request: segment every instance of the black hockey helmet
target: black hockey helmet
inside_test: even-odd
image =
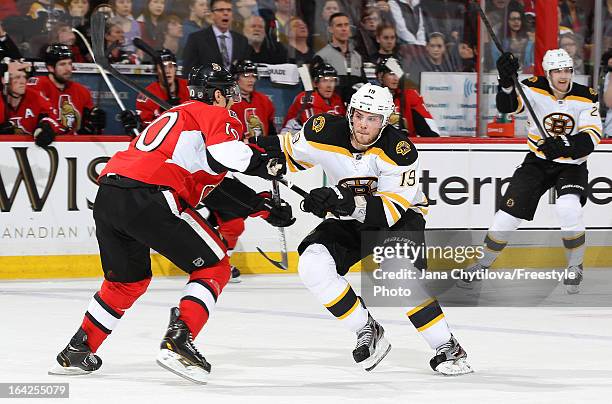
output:
[[[164,49],[158,50],[156,51],[157,57],[157,63],[165,64],[167,63],[171,63],[175,65],[177,64],[177,62],[176,55],[170,50],[166,48],[162,48]]]
[[[386,56],[388,57],[383,57],[378,60],[376,67],[376,74],[382,73],[383,74],[388,73],[392,73],[391,69],[387,66],[387,62],[391,59],[395,60],[397,63],[401,65],[401,63],[395,57],[391,56]]]
[[[229,72],[217,63],[209,63],[204,65],[194,66],[189,74],[188,81],[188,86],[191,99],[201,101],[212,105],[214,101],[214,94],[215,90],[220,90],[227,99],[231,98],[236,102],[240,102],[240,92],[235,80]]]
[[[258,74],[257,65],[253,62],[249,60],[240,60],[231,66],[231,73],[236,80],[240,74],[254,74],[256,78]]]
[[[73,53],[70,47],[66,45],[58,43],[50,44],[46,49],[44,59],[46,65],[50,65],[55,67],[56,63],[61,60],[68,59],[73,59]]]
[[[323,77],[333,77],[338,79],[338,75],[337,71],[331,64],[322,62],[323,63],[316,63],[311,67],[311,73],[312,79],[316,82]]]

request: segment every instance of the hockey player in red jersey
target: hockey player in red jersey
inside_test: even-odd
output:
[[[398,129],[405,131],[411,137],[419,136],[426,137],[435,137],[439,136],[439,130],[435,121],[431,114],[427,109],[423,99],[416,89],[400,89],[400,78],[387,67],[387,62],[392,59],[399,63],[396,58],[391,57],[380,59],[377,65],[376,70],[377,79],[383,87],[387,87],[392,94],[396,108],[390,119],[389,123]]]
[[[56,366],[50,370],[50,374],[85,374],[99,369],[102,363],[95,352],[115,327],[125,312],[146,290],[151,279],[150,247],[154,249],[190,275],[183,291],[179,306],[172,308],[168,330],[162,341],[157,361],[163,368],[196,383],[205,383],[212,367],[192,342],[213,312],[217,300],[231,274],[225,245],[218,233],[193,208],[218,185],[228,171],[236,171],[272,180],[283,173],[283,159],[264,154],[241,141],[242,125],[230,108],[240,95],[232,75],[214,62],[209,65],[194,67],[189,76],[190,101],[165,112],[131,142],[127,150],[116,153],[109,161],[99,177],[100,186],[95,201],[93,213],[104,276],[102,287],[91,300],[81,326],[65,348],[58,354]],[[291,207],[284,203],[276,205],[269,199],[257,195],[251,199],[241,198],[241,203],[251,206],[251,213],[262,217],[274,226],[287,226],[293,223]]]
[[[283,128],[291,131],[296,131],[300,129],[302,124],[312,116],[321,113],[329,113],[337,115],[344,115],[346,112],[345,106],[340,96],[334,92],[338,83],[338,74],[334,67],[326,63],[317,63],[312,68],[311,75],[313,79],[315,91],[313,92],[310,101],[306,96],[306,92],[302,92],[297,95],[293,103],[289,108],[283,124]]]
[[[7,99],[5,114],[2,118],[6,120],[2,127],[2,133],[25,134],[33,134],[36,144],[42,147],[48,146],[54,139],[56,134],[60,131],[60,127],[52,117],[53,115],[49,101],[35,90],[26,86],[27,80],[27,73],[23,70],[17,70],[9,73],[9,82],[6,89]]]
[[[169,49],[163,49],[157,52],[157,68],[156,66],[158,80],[146,87],[147,90],[161,99],[168,101],[169,105],[176,106],[189,100],[189,93],[186,80],[177,77],[176,72],[177,68],[176,57]],[[146,126],[164,112],[156,103],[140,93],[136,101],[136,110],[143,125]]]
[[[63,126],[65,133],[98,134],[105,128],[106,116],[105,111],[94,106],[89,90],[82,85],[71,80],[73,69],[72,63],[73,55],[69,46],[61,44],[52,44],[47,47],[45,54],[45,63],[49,72],[48,76],[33,77],[29,83],[44,96],[49,99],[56,119]]]
[[[241,95],[241,101],[233,105],[232,109],[237,115],[244,127],[244,138],[247,139],[260,136],[275,135],[276,131],[274,124],[274,115],[275,111],[274,106],[268,96],[255,90],[256,82],[258,78],[257,65],[249,60],[243,60],[235,63],[232,67],[231,71],[240,89]]]

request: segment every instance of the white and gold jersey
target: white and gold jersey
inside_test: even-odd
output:
[[[531,116],[517,92],[518,109],[513,113],[517,114],[522,112],[527,113],[528,143],[530,150],[542,159],[546,159],[543,153],[537,150],[538,142],[545,136],[574,136],[581,132],[587,134],[595,147],[599,144],[603,133],[602,129],[597,92],[590,88],[574,82],[571,90],[563,99],[559,100],[554,96],[547,79],[542,76],[535,76],[522,81],[522,88],[544,130],[548,133],[544,136],[533,121]],[[587,155],[576,159],[569,157],[563,157],[553,160],[557,162],[569,164],[580,164],[587,160]]]
[[[294,172],[307,169],[320,164],[332,185],[348,185],[356,196],[365,196],[367,203],[367,212],[363,223],[384,227],[392,227],[407,210],[412,210],[426,215],[428,204],[427,200],[421,189],[419,181],[421,175],[419,165],[418,152],[410,140],[398,130],[389,125],[385,128],[381,137],[374,145],[364,152],[354,149],[350,142],[350,132],[347,119],[343,116],[328,114],[319,114],[310,118],[298,133],[280,136],[280,142],[290,171]]]

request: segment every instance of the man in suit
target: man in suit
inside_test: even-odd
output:
[[[233,61],[246,59],[250,59],[253,51],[246,37],[239,33],[229,30],[232,23],[232,3],[228,0],[211,0],[210,9],[212,13],[213,24],[208,28],[192,33],[188,39],[184,51],[184,60],[183,73],[186,77],[194,66],[201,65],[214,62],[229,69]]]

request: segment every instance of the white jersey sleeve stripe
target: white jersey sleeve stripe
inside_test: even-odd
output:
[[[233,140],[208,146],[207,149],[215,160],[223,166],[243,173],[248,167],[253,153],[250,147],[241,142],[236,140]]]

